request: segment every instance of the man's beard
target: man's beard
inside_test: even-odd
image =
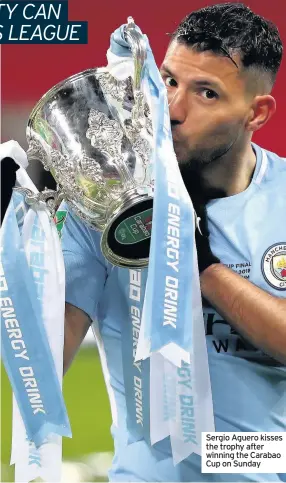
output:
[[[191,151],[182,157],[178,154],[178,163],[180,168],[187,169],[191,172],[199,172],[212,163],[220,161],[220,159],[228,153],[233,146],[235,140],[227,144],[224,144],[215,148],[209,149],[198,149],[192,152]]]
[[[178,160],[180,171],[185,185],[191,197],[196,196],[203,197],[206,201],[210,199],[223,197],[227,195],[224,190],[220,190],[210,187],[206,187],[203,181],[202,173],[206,167],[214,163],[218,163],[231,149],[235,141],[211,150],[204,150],[191,153],[188,159],[182,160]]]

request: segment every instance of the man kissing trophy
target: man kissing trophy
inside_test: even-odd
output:
[[[196,219],[192,203],[183,182],[173,148],[166,91],[147,39],[129,16],[128,21],[112,34],[107,67],[90,69],[70,77],[49,90],[35,106],[28,121],[27,138],[29,146],[27,154],[13,141],[1,145],[1,159],[11,158],[20,166],[17,172],[17,182],[3,222],[1,237],[5,329],[2,329],[3,360],[13,388],[13,425],[12,462],[16,464],[16,481],[26,481],[38,477],[51,481],[60,479],[61,437],[71,435],[61,390],[63,371],[65,285],[70,276],[69,267],[64,260],[54,222],[57,210],[75,218],[84,226],[88,226],[99,240],[101,263],[108,271],[117,270],[125,285],[130,318],[123,326],[122,367],[124,382],[124,422],[128,431],[128,445],[144,439],[153,448],[169,436],[175,465],[192,453],[200,454],[201,432],[214,430],[212,402],[203,321],[195,239]],[[31,163],[35,159],[41,161],[45,169],[51,172],[57,184],[57,191],[47,190],[39,193],[26,173],[27,159]],[[14,325],[9,313],[19,317]]]

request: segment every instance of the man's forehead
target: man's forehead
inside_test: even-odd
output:
[[[239,78],[242,70],[239,55],[236,54],[233,58],[238,65],[238,69],[236,66],[228,57],[222,55],[216,54],[211,51],[207,51],[199,52],[191,47],[173,41],[170,45],[167,51],[163,62],[161,68],[166,70],[178,77],[191,79],[194,76],[212,77],[214,80],[226,82],[228,80],[232,81]]]

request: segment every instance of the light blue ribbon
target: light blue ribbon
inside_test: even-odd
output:
[[[50,433],[71,437],[71,430],[61,390],[43,321],[42,307],[31,268],[27,261],[21,236],[22,221],[25,214],[23,195],[14,192],[5,217],[1,231],[2,261],[3,272],[1,296],[1,324],[2,358],[15,395],[28,437],[38,448]],[[32,235],[40,235],[37,217],[32,230]],[[17,349],[13,341],[22,341],[22,349]],[[23,344],[26,350],[24,354],[27,358],[15,356],[23,351]],[[27,391],[31,389],[37,389],[34,391]]]
[[[174,271],[167,265],[166,248],[168,236],[168,204],[175,201],[168,196],[168,186],[165,167],[160,156],[160,148],[164,139],[168,139],[172,147],[172,136],[169,118],[169,110],[167,102],[166,90],[153,56],[147,37],[143,35],[147,46],[147,57],[144,75],[148,81],[150,90],[156,105],[156,113],[152,112],[154,123],[155,148],[153,154],[155,170],[155,187],[153,208],[152,231],[147,283],[145,299],[146,317],[146,335],[151,341],[151,351],[157,351],[170,342],[174,342],[187,351],[191,351],[192,343],[191,311],[192,289],[192,281],[191,274],[193,270],[194,231],[193,211],[190,199],[188,203],[181,196],[176,202],[180,210],[180,238],[178,271],[177,275],[178,281],[178,297],[176,329],[167,325],[163,327],[162,311],[157,308],[164,306],[166,277],[174,275]],[[110,48],[111,52],[120,57],[133,57],[129,46],[124,37],[124,24],[112,34]],[[176,158],[174,157],[169,161],[177,163]],[[141,33],[140,28],[135,28]]]
[[[141,271],[141,272],[141,283],[140,292],[142,295],[139,301],[129,301],[129,319],[127,324],[127,322],[122,325],[122,338],[125,342],[122,346],[122,360],[123,366],[124,386],[126,395],[127,419],[126,423],[129,431],[129,438],[128,443],[144,439],[150,445],[150,414],[149,410],[150,400],[150,361],[148,359],[135,363],[134,356],[136,349],[134,341],[135,341],[132,320],[132,316],[130,310],[133,306],[134,317],[141,325],[141,320],[143,308],[145,285],[146,287],[147,271]],[[129,299],[129,270],[125,270],[121,275],[124,281],[125,293],[127,300]],[[139,327],[136,322],[136,329]]]
[[[161,158],[160,148],[164,139],[168,138],[172,146],[172,137],[169,119],[169,112],[164,84],[158,70],[151,51],[148,51],[148,57],[147,61],[149,86],[153,96],[157,101],[157,118],[154,124],[155,130],[154,134],[155,140],[154,158],[155,162],[155,191],[153,209],[152,233],[149,260],[149,272],[145,298],[146,302],[146,335],[151,341],[151,352],[159,350],[168,343],[173,342],[187,351],[191,352],[192,336],[191,317],[192,284],[194,237],[194,228],[193,211],[190,203],[186,203],[181,197],[174,201],[168,194],[168,185],[165,168]],[[179,229],[180,235],[179,241],[177,273],[167,264],[166,247],[168,236],[168,203],[174,203],[179,207],[180,217]],[[157,308],[164,307],[166,281],[167,277],[177,278],[178,282],[177,293],[178,291],[176,322],[176,330],[170,325],[163,326],[162,311]]]
[[[173,149],[166,90],[156,64],[146,36],[144,36],[147,47],[147,57],[144,74],[149,86],[155,108],[152,112],[155,143],[155,148],[153,154],[153,160],[155,172],[155,183],[151,242],[147,282],[144,305],[145,315],[145,337],[151,341],[151,352],[157,351],[169,343],[173,342],[186,351],[191,352],[192,346],[192,284],[194,237],[194,224],[192,204],[189,199],[180,195],[175,202],[180,212],[180,234],[179,257],[176,276],[178,283],[178,301],[177,306],[176,329],[170,325],[163,325],[163,310],[167,277],[174,277],[174,270],[167,263],[166,251],[168,236],[168,204],[175,201],[168,194],[168,184],[165,167],[160,150],[163,142],[167,139],[172,150]],[[135,436],[139,437],[134,418],[134,408],[128,406],[128,401],[134,403],[131,372],[132,360],[126,352],[123,356],[127,407],[130,411],[128,416],[129,426]],[[129,46],[124,37],[124,24],[112,34],[110,49],[112,53],[119,57],[133,57]],[[169,161],[177,165],[176,158],[174,154]],[[145,394],[145,398],[149,396],[149,389]],[[142,434],[145,440],[148,440],[146,434]],[[150,376],[145,375],[146,383]],[[140,28],[135,28],[141,33]],[[181,189],[185,189],[183,183]]]

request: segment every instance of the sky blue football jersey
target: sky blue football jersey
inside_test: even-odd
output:
[[[240,482],[249,481],[286,481],[286,474],[251,474],[244,471],[240,474],[201,474],[200,457],[194,454],[175,467],[172,462],[170,442],[168,438],[152,449],[142,440],[130,444],[130,436],[126,423],[125,381],[123,373],[124,356],[131,351],[138,334],[130,309],[132,305],[131,294],[134,286],[143,301],[148,269],[137,271],[115,267],[105,260],[100,250],[100,233],[87,227],[79,218],[69,211],[62,230],[62,244],[66,270],[66,301],[82,309],[94,320],[94,327],[110,402],[113,423],[111,430],[114,438],[115,454],[109,478],[114,481],[226,481]],[[213,252],[225,265],[264,290],[277,297],[286,297],[286,161],[275,154],[268,152],[253,144],[257,159],[254,175],[249,187],[242,193],[230,197],[213,200],[207,206],[210,234],[210,241]],[[216,431],[286,431],[286,368],[247,342],[211,307],[204,306],[205,325],[216,427]],[[59,210],[68,210],[67,204],[63,203]],[[125,335],[131,330],[133,337]]]

